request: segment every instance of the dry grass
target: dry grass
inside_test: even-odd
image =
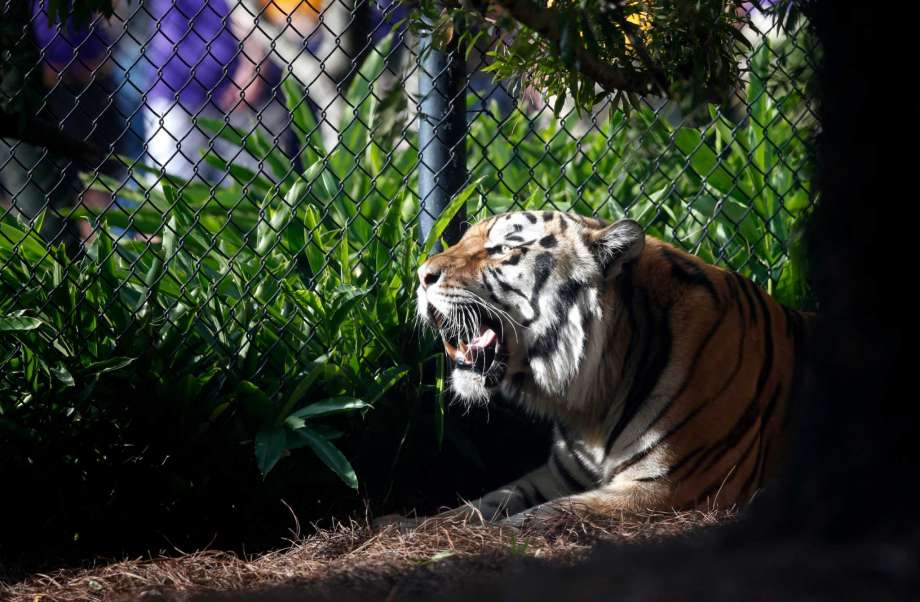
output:
[[[548,524],[525,526],[521,531],[452,520],[429,520],[406,532],[390,526],[375,531],[359,523],[342,524],[294,542],[289,548],[246,559],[227,552],[203,551],[176,557],[127,560],[89,569],[37,574],[20,583],[0,584],[0,598],[34,602],[122,600],[165,600],[188,599],[207,591],[242,591],[290,583],[338,586],[393,595],[396,589],[408,586],[405,577],[420,568],[449,581],[470,576],[471,572],[496,569],[505,561],[527,557],[536,557],[569,564],[585,557],[592,544],[601,540],[627,542],[672,537],[734,519],[734,512],[696,512],[660,513],[601,519],[567,516]]]

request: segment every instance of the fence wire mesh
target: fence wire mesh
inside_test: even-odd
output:
[[[134,363],[162,373],[164,390],[209,391],[218,402],[206,407],[214,418],[232,401],[255,406],[270,400],[285,417],[322,382],[337,378],[381,392],[405,374],[407,362],[424,360],[410,323],[415,261],[423,251],[417,227],[425,200],[419,198],[420,59],[417,41],[405,25],[406,9],[394,1],[300,0],[144,0],[117,4],[115,16],[80,26],[50,22],[41,2],[3,3],[3,36],[18,52],[17,77],[5,77],[0,102],[5,118],[18,115],[21,135],[0,140],[0,313],[9,343],[0,347],[0,390],[34,393],[80,387],[83,398],[93,397],[100,376]],[[467,83],[452,101],[466,106],[466,180],[469,220],[512,209],[558,209],[614,219],[629,215],[643,223],[650,233],[749,276],[788,304],[803,302],[803,266],[796,256],[799,225],[810,207],[808,142],[818,126],[804,87],[814,53],[804,29],[786,30],[759,14],[747,31],[753,50],[744,58],[745,80],[730,103],[687,114],[663,99],[644,98],[627,114],[602,101],[591,113],[579,113],[568,103],[494,81],[482,70],[499,38],[481,38],[465,59]]]

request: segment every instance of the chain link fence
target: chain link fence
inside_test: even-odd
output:
[[[406,8],[386,0],[144,0],[117,3],[113,19],[93,18],[87,26],[50,22],[41,2],[3,3],[3,35],[20,58],[5,75],[0,102],[6,116],[18,116],[19,135],[0,140],[0,337],[0,407],[24,409],[34,399],[99,399],[107,389],[139,387],[138,373],[154,372],[157,395],[210,400],[197,410],[213,422],[233,407],[256,426],[256,457],[265,473],[278,458],[267,452],[280,420],[304,436],[279,446],[309,446],[350,485],[347,466],[327,446],[338,433],[307,421],[323,413],[306,411],[305,401],[337,399],[336,411],[366,407],[409,379],[419,392],[429,385],[412,372],[435,352],[411,325],[415,267],[443,227],[437,212],[458,191],[469,221],[513,209],[558,209],[614,219],[629,215],[651,232],[711,261],[745,273],[786,303],[800,305],[808,300],[797,234],[810,206],[808,144],[818,126],[805,89],[815,52],[803,28],[784,29],[757,13],[743,81],[730,103],[687,113],[664,99],[642,98],[626,113],[603,101],[588,114],[511,82],[494,82],[486,71],[490,49],[508,40],[484,35],[467,51],[429,62],[405,22]],[[428,106],[442,107],[442,115],[425,113]]]

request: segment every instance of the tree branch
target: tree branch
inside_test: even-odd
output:
[[[620,5],[615,3],[611,8],[614,21],[618,24],[625,34],[636,51],[642,63],[649,73],[650,77],[656,84],[662,92],[666,92],[669,88],[669,84],[666,76],[659,67],[655,64],[648,51],[642,38],[634,34],[632,29],[624,16]]]
[[[626,74],[623,70],[606,62],[577,43],[574,52],[574,69],[601,86],[606,92],[613,93],[620,91],[631,92],[644,95],[651,94],[667,94],[667,83],[653,70],[638,77]],[[493,0],[500,6],[514,19],[536,32],[558,47],[561,39],[561,22],[558,11],[545,8],[530,0]]]

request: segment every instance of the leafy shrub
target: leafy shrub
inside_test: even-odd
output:
[[[293,173],[288,159],[277,153],[266,159],[282,184],[255,175],[248,184],[211,191],[207,185],[166,178],[144,195],[146,203],[130,210],[107,212],[81,258],[71,261],[62,249],[52,248],[8,213],[0,224],[0,443],[5,455],[0,477],[25,496],[4,500],[13,507],[4,517],[45,516],[44,531],[56,533],[58,540],[34,542],[55,550],[78,538],[91,550],[105,529],[139,511],[155,530],[180,530],[195,513],[203,525],[250,519],[261,480],[290,451],[304,446],[350,488],[358,487],[357,475],[338,445],[344,433],[361,431],[361,415],[388,397],[404,408],[406,399],[429,397],[433,338],[411,329],[415,270],[437,235],[419,245],[411,200],[397,166],[383,171],[379,156],[362,152],[367,133],[352,127],[341,148],[321,162],[304,143],[304,161],[314,161],[302,176]],[[328,492],[335,488],[307,462],[296,463],[303,475],[283,474],[286,480],[303,484],[303,493],[266,483],[294,501],[311,495],[310,484]],[[23,520],[4,529],[7,545],[28,540],[38,522]],[[310,112],[292,107],[301,132],[311,132]],[[156,236],[143,242],[125,234],[127,228]],[[348,92],[353,100],[366,95],[367,81]],[[257,134],[243,144],[257,150],[264,141]],[[356,170],[353,149],[361,146],[362,170]],[[372,192],[378,197],[361,203],[350,199]],[[237,206],[229,212],[220,204],[232,200]],[[453,205],[459,208],[472,188]],[[223,515],[212,507],[226,505]]]
[[[812,202],[810,197],[808,143],[816,124],[801,115],[807,103],[795,86],[764,92],[770,70],[771,45],[766,40],[754,57],[745,99],[748,114],[742,123],[733,123],[714,107],[709,107],[709,122],[701,127],[675,127],[661,114],[644,105],[628,117],[618,110],[598,119],[585,134],[575,135],[587,117],[573,113],[542,128],[518,111],[505,120],[497,116],[497,109],[479,113],[471,124],[470,173],[481,177],[489,205],[476,208],[481,215],[516,208],[538,209],[548,207],[613,219],[632,217],[645,225],[650,234],[675,243],[711,262],[723,265],[748,276],[787,305],[798,307],[808,302],[803,251],[799,233]]]

